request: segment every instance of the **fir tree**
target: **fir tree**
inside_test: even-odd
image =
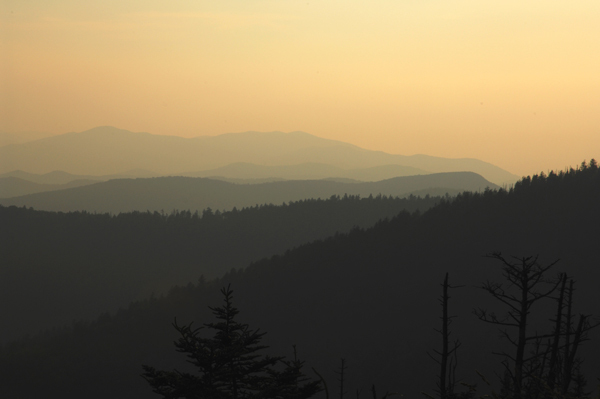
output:
[[[301,371],[303,363],[295,357],[293,361],[287,361],[282,357],[263,356],[257,352],[267,348],[259,343],[265,333],[258,330],[251,330],[247,324],[238,323],[234,317],[240,312],[232,305],[233,291],[228,287],[221,290],[224,297],[224,305],[220,307],[210,308],[218,321],[193,329],[193,323],[181,326],[176,321],[172,324],[181,336],[175,343],[178,352],[186,353],[189,362],[197,369],[197,373],[157,370],[153,367],[145,365],[143,375],[155,392],[167,399],[183,398],[188,399],[241,399],[254,398],[299,399],[310,398],[320,390],[320,382],[308,380]],[[199,333],[205,328],[215,330],[213,338],[202,338]],[[282,371],[276,369],[277,365],[283,367]]]

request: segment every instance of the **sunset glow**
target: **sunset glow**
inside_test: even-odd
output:
[[[573,165],[600,154],[600,2],[589,0],[571,2],[550,0],[486,2],[468,0],[450,1],[378,0],[367,2],[354,0],[292,1],[138,1],[6,0],[0,7],[0,131],[11,133],[34,131],[58,134],[109,125],[129,130],[188,137],[246,131],[304,131],[321,137],[345,141],[370,149],[407,155],[419,153],[445,157],[469,157],[488,161],[520,176]]]

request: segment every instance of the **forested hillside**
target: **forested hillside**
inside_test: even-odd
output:
[[[252,261],[283,252],[289,248],[339,232],[348,232],[353,226],[368,227],[381,219],[391,217],[402,211],[426,210],[441,200],[433,197],[401,199],[383,196],[360,198],[355,196],[333,197],[326,200],[305,200],[288,203],[282,206],[265,205],[224,212],[207,209],[202,212],[176,211],[168,213],[150,212],[123,213],[115,216],[82,212],[60,213],[13,207],[0,207],[0,274],[0,318],[9,321],[0,331],[1,340],[71,322],[75,318],[92,318],[104,311],[116,309],[138,299],[165,292],[173,285],[194,282],[203,275],[207,278],[217,277],[234,268],[245,267]]]
[[[600,314],[598,243],[600,239],[600,172],[595,161],[576,170],[524,178],[511,189],[461,194],[455,201],[448,200],[423,213],[404,212],[369,229],[357,229],[306,245],[254,263],[242,271],[233,271],[220,278],[172,289],[167,296],[132,303],[129,308],[90,322],[76,322],[71,329],[46,333],[5,345],[0,354],[0,373],[6,381],[3,391],[8,398],[81,398],[156,397],[140,376],[142,363],[162,368],[186,368],[184,360],[171,346],[177,335],[170,324],[175,316],[180,323],[212,321],[207,306],[220,304],[219,288],[231,283],[242,321],[268,332],[264,340],[276,354],[292,353],[292,345],[296,343],[299,356],[325,376],[332,394],[338,395],[336,377],[340,357],[346,359],[345,385],[351,397],[357,389],[367,398],[374,383],[380,396],[387,391],[401,392],[406,398],[418,398],[421,391],[434,392],[438,365],[426,355],[441,347],[439,334],[441,309],[438,302],[445,273],[449,272],[451,284],[464,286],[451,292],[452,335],[461,340],[456,371],[458,379],[478,386],[478,394],[492,390],[476,374],[485,375],[498,391],[502,367],[492,352],[513,351],[495,325],[483,323],[471,313],[477,306],[503,317],[507,308],[479,287],[486,281],[502,283],[501,263],[484,255],[500,250],[509,259],[539,255],[538,261],[543,267],[559,260],[545,275],[550,281],[563,271],[576,280],[574,314]],[[593,390],[600,368],[600,331],[592,330],[577,355],[584,361],[581,370],[589,380],[588,390]],[[548,298],[531,309],[530,330],[550,334],[557,301]]]

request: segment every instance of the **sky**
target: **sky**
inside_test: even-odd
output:
[[[0,133],[42,132],[58,134],[109,125],[129,130],[188,137],[247,131],[304,131],[317,136],[349,142],[365,148],[406,155],[421,154],[455,158],[471,157],[488,161],[520,176],[573,166],[600,154],[600,0],[489,1],[459,0],[221,0],[217,1],[191,0],[1,0],[0,5]]]

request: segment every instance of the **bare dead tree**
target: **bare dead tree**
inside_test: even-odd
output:
[[[340,399],[343,399],[346,392],[344,391],[344,387],[345,371],[347,368],[346,364],[346,360],[343,358],[341,358],[341,362],[340,366],[339,371],[335,371],[339,376],[338,380],[340,384]]]
[[[559,360],[559,347],[561,335],[562,323],[562,318],[564,303],[564,297],[566,286],[567,276],[565,272],[561,276],[561,280],[558,299],[557,300],[557,310],[555,319],[553,320],[555,324],[551,350],[550,351],[550,356],[547,383],[550,390],[553,390],[555,386],[557,377],[557,371]]]
[[[480,309],[474,310],[475,315],[484,322],[500,326],[502,336],[510,342],[515,348],[515,352],[511,354],[505,352],[497,353],[504,357],[503,364],[511,382],[511,387],[505,387],[512,397],[516,399],[521,399],[523,395],[524,379],[527,375],[525,365],[537,359],[540,354],[535,352],[527,359],[526,352],[527,345],[550,336],[544,335],[528,335],[529,317],[533,305],[542,300],[549,297],[557,288],[561,281],[560,279],[547,280],[544,274],[559,261],[555,261],[545,266],[538,264],[538,256],[522,257],[513,257],[511,262],[498,252],[486,256],[502,263],[502,275],[508,284],[487,281],[480,287],[508,308],[506,316],[498,317],[495,313]],[[509,334],[509,329],[517,333]]]
[[[325,393],[326,399],[329,399],[329,393],[327,384],[325,380],[319,372],[313,367],[311,368],[313,371],[319,378],[319,379],[323,385]]]
[[[574,282],[572,279],[569,284],[566,314],[565,323],[565,344],[563,366],[563,380],[561,386],[561,390],[563,393],[568,391],[570,383],[570,378],[566,376],[573,374],[572,373],[572,367],[569,363],[571,348],[572,320],[572,310],[574,287]]]
[[[446,273],[444,281],[441,285],[442,287],[442,295],[439,300],[442,307],[442,325],[441,329],[436,331],[440,333],[442,340],[442,351],[433,350],[440,358],[436,358],[430,355],[434,361],[440,365],[440,371],[436,385],[436,391],[439,395],[440,399],[446,399],[454,396],[456,383],[456,365],[457,367],[456,353],[460,345],[459,341],[455,340],[451,347],[450,340],[451,333],[450,328],[452,321],[456,316],[449,316],[448,309],[448,305],[450,297],[448,292],[449,288],[457,288],[450,285],[448,281],[448,273]]]
[[[590,315],[586,315],[580,314],[576,328],[573,328],[573,295],[575,290],[574,285],[574,281],[570,280],[568,289],[566,290],[567,294],[566,315],[565,314],[564,331],[565,341],[563,345],[562,364],[562,380],[560,384],[560,392],[566,395],[569,391],[571,382],[581,383],[582,379],[578,374],[578,367],[581,361],[577,359],[576,354],[582,343],[588,340],[587,333],[600,325],[598,321],[592,322]],[[575,390],[582,390],[581,385]]]

